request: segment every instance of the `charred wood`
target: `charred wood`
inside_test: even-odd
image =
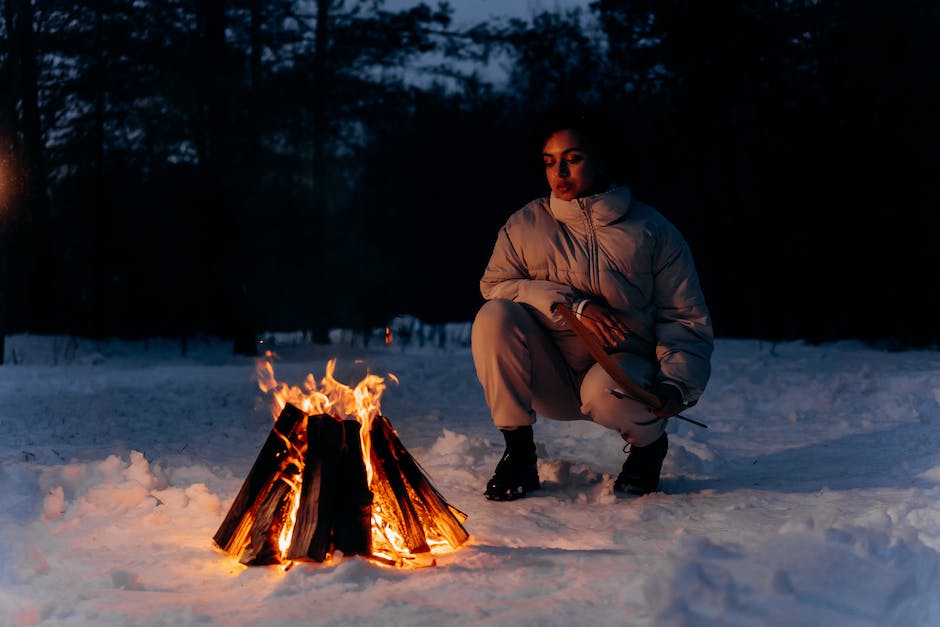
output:
[[[418,525],[419,529],[430,527],[435,528],[452,547],[458,546],[467,540],[469,535],[461,523],[467,519],[466,514],[448,504],[441,494],[431,483],[426,474],[402,443],[387,417],[379,416],[373,421],[372,430],[373,450],[378,442],[385,443],[386,449],[385,458],[394,462],[382,464],[387,473],[397,475],[405,489],[401,491],[397,491],[395,495],[404,493],[409,503],[413,505],[424,525]]]
[[[269,493],[274,489],[278,478],[290,463],[289,455],[296,446],[293,442],[301,439],[301,433],[306,431],[306,414],[289,403],[282,411],[274,425],[226,516],[213,538],[216,544],[224,550],[234,555],[240,555],[251,540],[251,529],[262,505],[272,503]]]
[[[309,416],[290,403],[284,407],[227,514],[213,539],[219,547],[250,565],[272,564],[300,560],[327,561],[336,550],[346,555],[361,555],[390,564],[432,564],[431,545],[446,542],[456,548],[470,537],[462,525],[467,515],[448,504],[401,442],[387,417],[379,416],[370,423],[367,454],[363,449],[360,423],[355,420],[344,420],[325,414]]]
[[[343,444],[343,430],[340,421],[328,415],[319,415],[308,418],[308,436],[309,442],[304,467],[299,507],[291,544],[287,554],[290,559],[308,558],[322,562],[332,553],[332,533],[335,517],[334,503],[336,491],[335,477],[338,473],[340,449]]]
[[[447,541],[453,547],[459,546],[470,537],[462,524],[468,516],[447,503],[440,492],[432,485],[426,474],[414,458],[403,445],[391,424],[385,416],[379,416],[373,423],[373,439],[377,438],[377,430],[380,434],[377,439],[387,442],[392,456],[396,461],[395,465],[404,482],[408,486],[411,499],[422,513],[421,517],[425,525],[433,526]]]
[[[360,432],[361,426],[359,422],[354,420],[344,420],[343,424],[345,445],[340,456],[338,484],[338,498],[336,502],[337,516],[340,522],[334,528],[334,548],[348,555],[370,555],[372,551],[372,514],[373,494],[369,489],[365,464],[363,459]]]

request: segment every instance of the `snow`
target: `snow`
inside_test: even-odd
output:
[[[269,566],[245,567],[213,545],[212,538],[273,424],[267,399],[257,387],[253,360],[230,355],[229,345],[205,338],[182,345],[168,340],[95,342],[70,338],[10,336],[0,381],[0,625],[460,625],[940,625],[940,352],[885,352],[851,341],[820,345],[718,339],[710,388],[688,416],[707,423],[707,429],[672,419],[661,492],[635,499],[616,498],[610,487],[624,457],[619,438],[595,424],[540,421],[535,425],[544,488],[519,502],[489,502],[480,494],[502,451],[501,439],[491,422],[459,324],[440,342],[382,345],[337,334],[334,346],[305,343],[302,335],[282,335],[274,371],[279,380],[298,384],[308,372],[320,379],[328,359],[337,358],[336,379],[353,385],[367,373],[394,375],[381,403],[402,441],[449,503],[466,513],[470,541],[429,568],[402,569],[337,554],[332,562],[301,564],[286,572]]]

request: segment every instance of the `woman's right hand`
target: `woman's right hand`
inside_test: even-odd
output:
[[[588,302],[582,310],[580,321],[599,341],[605,349],[613,348],[626,339],[629,332],[627,328],[620,319],[616,317],[610,309],[593,302]]]

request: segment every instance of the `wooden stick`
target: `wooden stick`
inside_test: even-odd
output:
[[[568,306],[558,303],[552,309],[559,312],[571,328],[585,344],[589,352],[602,367],[622,389],[620,393],[610,390],[612,394],[621,398],[630,398],[643,403],[655,410],[663,408],[659,398],[635,382],[624,372],[613,358],[604,350],[595,337],[578,319],[576,315]],[[672,416],[704,428],[708,428],[706,424],[679,414]]]
[[[605,351],[596,338],[580,321],[572,310],[564,304],[558,304],[553,308],[560,313],[570,327],[585,344],[590,354],[595,360],[613,379],[626,393],[654,409],[660,409],[662,405],[659,398],[642,387],[634,381],[623,371],[612,357]]]

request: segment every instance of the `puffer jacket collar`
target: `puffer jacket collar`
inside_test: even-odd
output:
[[[603,226],[619,220],[629,212],[632,196],[628,187],[620,186],[605,192],[582,198],[578,198],[568,201],[557,198],[553,192],[550,198],[550,209],[553,216],[561,222],[568,224],[582,224],[586,212],[595,226]]]

